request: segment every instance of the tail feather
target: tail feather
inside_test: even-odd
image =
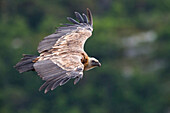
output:
[[[21,73],[28,71],[34,70],[33,64],[36,62],[32,62],[39,56],[31,55],[25,55],[24,53],[23,57],[20,62],[17,63],[17,64],[13,67]]]

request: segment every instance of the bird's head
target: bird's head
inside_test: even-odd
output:
[[[100,67],[101,65],[101,64],[97,59],[93,57],[89,57],[88,62],[88,64],[85,68],[86,71],[96,67]]]

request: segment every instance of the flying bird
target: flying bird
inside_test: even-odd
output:
[[[58,86],[64,85],[66,83],[71,79],[74,79],[74,84],[75,84],[80,81],[79,80],[83,78],[83,71],[86,71],[91,69],[95,67],[100,67],[101,65],[99,61],[95,58],[93,57],[89,57],[85,51],[84,50],[84,45],[87,39],[92,35],[93,27],[93,20],[91,12],[87,7],[87,15],[76,12],[75,13],[76,18],[78,21],[70,17],[66,18],[72,23],[70,24],[62,24],[63,26],[58,27],[55,33],[52,34],[46,37],[40,42],[38,47],[37,49],[40,55],[38,56],[32,55],[28,55],[24,54],[23,57],[20,62],[17,63],[14,67],[21,73],[29,71],[36,71],[37,73],[45,82],[39,89],[39,91],[45,89],[43,93],[47,93],[49,90],[53,90]]]

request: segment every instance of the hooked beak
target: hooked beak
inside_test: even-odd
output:
[[[98,67],[101,67],[101,63],[99,61],[98,63]]]
[[[95,66],[101,67],[101,63],[98,61],[93,61],[91,65],[97,67]]]

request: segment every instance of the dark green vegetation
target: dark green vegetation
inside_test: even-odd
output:
[[[49,1],[45,0],[1,0],[0,3],[0,113],[166,113],[170,112],[170,27],[170,0],[88,0],[53,0]],[[23,53],[28,54],[38,54],[36,49],[40,40],[44,37],[54,32],[59,23],[67,23],[66,16],[70,16],[75,17],[73,11],[85,12],[87,7],[91,9],[94,19],[94,30],[93,35],[86,43],[85,49],[90,56],[94,56],[99,59],[102,64],[102,68],[96,68],[90,71],[86,72],[84,77],[77,85],[73,86],[73,80],[69,81],[66,85],[59,87],[53,91],[46,94],[37,90],[43,82],[36,74],[35,72],[30,72],[19,74],[13,67],[20,59]]]

